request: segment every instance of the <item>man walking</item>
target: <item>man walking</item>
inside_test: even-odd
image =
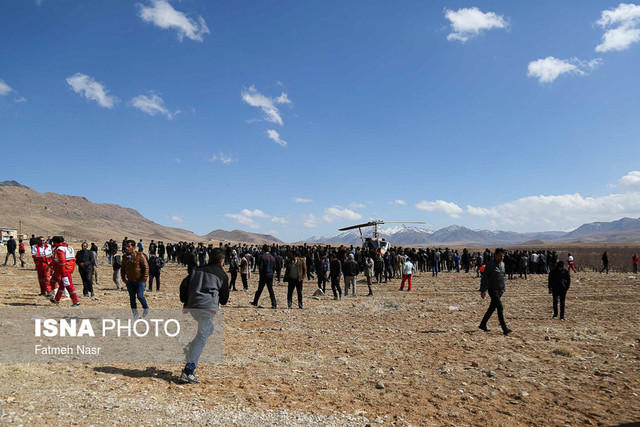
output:
[[[331,253],[330,258],[329,270],[329,274],[331,282],[331,286],[335,301],[342,297],[342,291],[340,285],[340,278],[342,274],[342,266],[340,262],[336,257],[335,253]]]
[[[294,250],[291,254],[291,258],[287,260],[284,279],[288,283],[287,300],[288,308],[292,309],[292,298],[294,289],[297,290],[298,304],[299,309],[303,309],[302,292],[303,281],[307,273],[307,266],[304,257],[301,259],[298,258],[298,253]]]
[[[149,266],[146,258],[141,251],[136,251],[136,242],[131,239],[126,241],[124,246],[125,252],[122,263],[121,274],[122,281],[126,284],[130,299],[130,306],[135,318],[139,318],[137,307],[136,298],[139,300],[144,310],[142,316],[148,315],[149,307],[145,298],[144,293],[149,274]]]
[[[570,286],[570,275],[569,270],[564,268],[564,262],[560,261],[554,269],[549,273],[548,280],[548,285],[549,293],[553,295],[553,311],[554,309],[553,319],[558,318],[558,300],[560,303],[560,320],[565,320],[565,302],[566,294]]]
[[[72,280],[72,274],[75,269],[75,252],[73,248],[64,242],[64,237],[60,236],[55,236],[51,239],[53,247],[52,276],[52,283],[58,283],[58,290],[54,298],[49,300],[57,306],[66,288],[73,303],[72,306],[79,306],[80,304]]]
[[[187,278],[186,301],[184,301],[184,308],[189,310],[190,315],[197,321],[198,325],[197,333],[193,340],[185,347],[186,357],[186,363],[180,378],[184,383],[196,383],[200,382],[194,374],[200,357],[204,349],[208,338],[214,332],[213,317],[218,311],[220,304],[225,305],[228,301],[229,296],[228,277],[223,268],[225,257],[223,249],[216,248],[212,250],[208,265],[201,266],[193,270]]]
[[[5,257],[4,267],[5,265],[6,267],[10,254],[13,258],[13,266],[17,265],[16,264],[16,257],[15,253],[17,246],[16,242],[13,236],[10,236],[9,240],[6,245],[7,247],[7,253]]]
[[[609,269],[609,261],[607,253],[607,251],[605,251],[602,256],[603,267],[600,271],[601,274],[604,271],[606,271],[607,276],[608,275]]]
[[[253,300],[250,304],[257,307],[260,296],[265,286],[267,287],[271,301],[272,309],[277,309],[277,303],[273,289],[273,280],[275,269],[275,259],[269,252],[269,246],[265,244],[263,247],[263,252],[258,259],[259,273],[259,284]]]
[[[637,274],[638,268],[638,264],[639,258],[637,254],[634,254],[632,258],[633,268],[633,273],[636,274]]]
[[[43,236],[37,238],[36,244],[32,245],[31,252],[36,269],[41,292],[40,295],[45,296],[50,298],[52,296],[51,277],[51,270],[50,265],[52,261],[53,252],[51,247],[46,243]]]
[[[482,274],[480,291],[482,299],[485,299],[488,290],[491,301],[486,313],[480,323],[479,328],[485,331],[490,331],[487,327],[487,323],[493,312],[497,309],[499,321],[505,336],[513,331],[508,328],[505,322],[503,314],[503,306],[501,302],[501,297],[506,290],[505,279],[505,269],[503,261],[505,251],[501,248],[496,248],[493,258],[489,257],[486,261],[484,270]]]

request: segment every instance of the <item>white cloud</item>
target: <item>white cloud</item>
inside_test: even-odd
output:
[[[255,222],[252,218],[245,216],[241,214],[226,214],[223,216],[233,219],[238,223],[240,224],[249,226],[251,228],[259,228],[260,226],[259,224]]]
[[[156,94],[150,93],[151,96],[139,95],[131,99],[130,105],[152,116],[157,114],[161,114],[165,116],[169,119],[173,119],[178,112],[172,114],[165,106],[164,101],[161,97]]]
[[[361,219],[362,215],[350,209],[346,208],[342,208],[339,206],[333,206],[335,207],[326,208],[322,217],[322,221],[331,223],[340,220],[354,220]]]
[[[446,214],[452,218],[458,218],[463,211],[458,205],[452,202],[447,202],[442,200],[438,200],[434,202],[422,201],[416,204],[415,206],[418,210],[422,210],[430,212],[442,212]]]
[[[235,213],[227,214],[223,215],[234,220],[240,224],[249,226],[251,228],[260,228],[260,224],[256,223],[253,218],[271,218],[270,216],[259,209],[250,210],[248,209],[242,209],[240,213]],[[278,222],[277,220],[272,222]]]
[[[314,201],[312,199],[296,197],[293,197],[292,200],[297,203],[310,203]]]
[[[446,38],[451,41],[454,40],[465,42],[470,38],[476,37],[484,31],[494,29],[502,29],[507,27],[507,22],[504,17],[492,12],[483,13],[476,7],[471,8],[463,8],[456,11],[444,9],[445,18],[451,22],[451,27],[452,31]]]
[[[287,147],[287,142],[282,139],[281,138],[278,132],[274,130],[267,130],[267,133],[268,137],[283,147]]]
[[[173,221],[177,223],[182,223],[183,221],[183,219],[179,216],[173,216],[171,217],[172,221]]]
[[[242,215],[249,217],[262,218],[269,218],[269,216],[259,209],[254,209],[253,211],[248,209],[244,209],[241,211]]]
[[[181,158],[174,158],[174,160],[176,163],[181,164],[182,162]]]
[[[173,29],[177,30],[178,38],[181,42],[185,36],[194,41],[203,41],[203,36],[210,33],[203,17],[199,16],[196,20],[191,19],[181,12],[174,9],[167,0],[150,0],[150,6],[137,5],[139,11],[138,15],[145,22],[151,23],[162,29]]]
[[[283,224],[287,224],[290,222],[284,217],[279,217],[273,216],[272,218],[271,216],[271,221],[275,223]]]
[[[640,171],[631,171],[620,179],[617,186],[623,191],[640,191]]]
[[[88,99],[97,101],[100,106],[111,109],[119,99],[117,97],[109,95],[103,85],[97,82],[93,77],[81,73],[77,73],[65,79],[67,82],[74,91]]]
[[[220,162],[226,165],[230,164],[231,163],[235,160],[231,155],[227,155],[221,152],[222,153],[212,155],[212,157],[208,160],[211,162]]]
[[[17,98],[13,101],[16,103],[22,103],[27,102],[27,99],[25,97],[21,96]]]
[[[321,217],[318,217],[312,214],[304,215],[303,218],[303,226],[307,228],[314,228],[323,223],[332,223],[338,221],[347,220],[351,221],[355,220],[362,219],[362,215],[359,213],[347,208],[343,208],[340,206],[332,206],[334,207],[325,208]]]
[[[602,11],[600,19],[595,23],[604,29],[607,29],[603,35],[601,44],[596,45],[595,52],[621,51],[629,48],[631,44],[640,41],[640,5],[619,3],[618,8]]]
[[[487,208],[481,207],[467,206],[467,212],[472,215],[483,217],[499,219],[504,224],[521,225],[529,223],[538,224],[546,220],[553,220],[562,227],[594,221],[609,221],[618,219],[625,216],[640,217],[640,171],[632,171],[618,181],[617,186],[623,192],[606,195],[601,197],[585,197],[578,193],[572,194],[531,196],[518,199],[510,202]]]
[[[366,205],[362,203],[352,202],[354,203],[350,203],[348,207],[351,209],[361,209],[366,207]]]
[[[276,102],[280,104],[291,104],[292,102],[288,97],[288,96],[286,93],[282,92],[280,96],[277,99],[276,97]]]
[[[303,216],[303,226],[307,228],[316,228],[319,224],[321,222],[319,218],[312,214],[307,215]]]
[[[241,91],[242,100],[251,106],[259,108],[264,112],[267,121],[283,125],[283,121],[278,108],[277,108],[276,104],[291,104],[291,100],[288,98],[287,94],[283,92],[278,98],[271,98],[262,94],[253,86],[245,91]]]
[[[0,96],[4,96],[8,94],[13,90],[4,80],[0,79]]]
[[[394,201],[393,204],[398,205],[406,205],[406,202],[403,200],[398,199]]]
[[[546,58],[533,61],[528,64],[528,77],[533,77],[538,79],[540,83],[548,83],[552,82],[562,74],[567,74],[586,75],[588,71],[594,68],[602,62],[599,58],[589,61],[582,61],[576,58],[572,58],[568,60],[563,60],[550,56]]]

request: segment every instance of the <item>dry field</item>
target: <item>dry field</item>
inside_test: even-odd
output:
[[[501,335],[495,316],[490,322],[491,333],[476,328],[489,302],[480,299],[475,274],[443,273],[437,279],[428,274],[414,275],[414,290],[400,293],[398,280],[375,286],[373,298],[347,296],[340,300],[306,298],[304,310],[254,308],[248,304],[253,293],[233,292],[225,312],[225,363],[198,367],[201,385],[179,385],[180,365],[123,364],[104,366],[85,364],[22,364],[0,365],[0,423],[29,425],[90,424],[158,425],[175,424],[278,425],[507,425],[614,425],[640,421],[640,307],[639,300],[640,280],[625,273],[603,275],[593,272],[575,273],[567,302],[567,322],[554,321],[544,275],[510,282],[503,300],[508,324],[515,331],[508,338]],[[27,269],[0,267],[0,306],[29,308],[51,305],[40,293],[31,262]],[[127,307],[127,292],[116,292],[104,256],[100,256],[100,281],[95,298],[80,298],[84,307]],[[163,290],[146,295],[151,307],[178,307],[179,303],[177,287],[185,272],[171,263],[163,271]],[[275,286],[280,308],[285,306],[286,287]],[[315,287],[307,282],[304,295],[310,295]],[[358,289],[363,295],[367,289],[361,278]],[[261,303],[268,308],[268,295],[263,294]],[[256,277],[250,282],[250,292],[256,289]],[[74,282],[82,287],[76,272]]]

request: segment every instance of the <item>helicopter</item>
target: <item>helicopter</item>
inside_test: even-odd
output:
[[[362,247],[365,252],[374,253],[379,253],[383,255],[390,249],[390,243],[383,238],[379,237],[378,225],[389,223],[403,223],[425,224],[425,222],[405,221],[395,221],[373,220],[371,222],[345,227],[338,230],[341,231],[346,231],[358,228],[363,243]],[[373,237],[363,237],[362,230],[363,227],[369,227],[374,226]]]

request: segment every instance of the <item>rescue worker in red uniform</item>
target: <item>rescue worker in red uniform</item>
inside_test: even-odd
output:
[[[58,284],[58,290],[55,297],[50,300],[53,304],[58,304],[66,287],[68,291],[69,295],[72,300],[74,307],[80,305],[75,289],[72,282],[72,274],[75,268],[75,252],[73,248],[64,242],[64,237],[60,236],[55,236],[52,238],[53,250],[52,273],[52,282]]]
[[[32,245],[31,250],[32,256],[35,264],[41,291],[40,295],[49,297],[49,298],[53,296],[51,282],[51,270],[50,266],[53,254],[51,246],[45,243],[44,237],[40,236],[37,240],[36,244]]]

